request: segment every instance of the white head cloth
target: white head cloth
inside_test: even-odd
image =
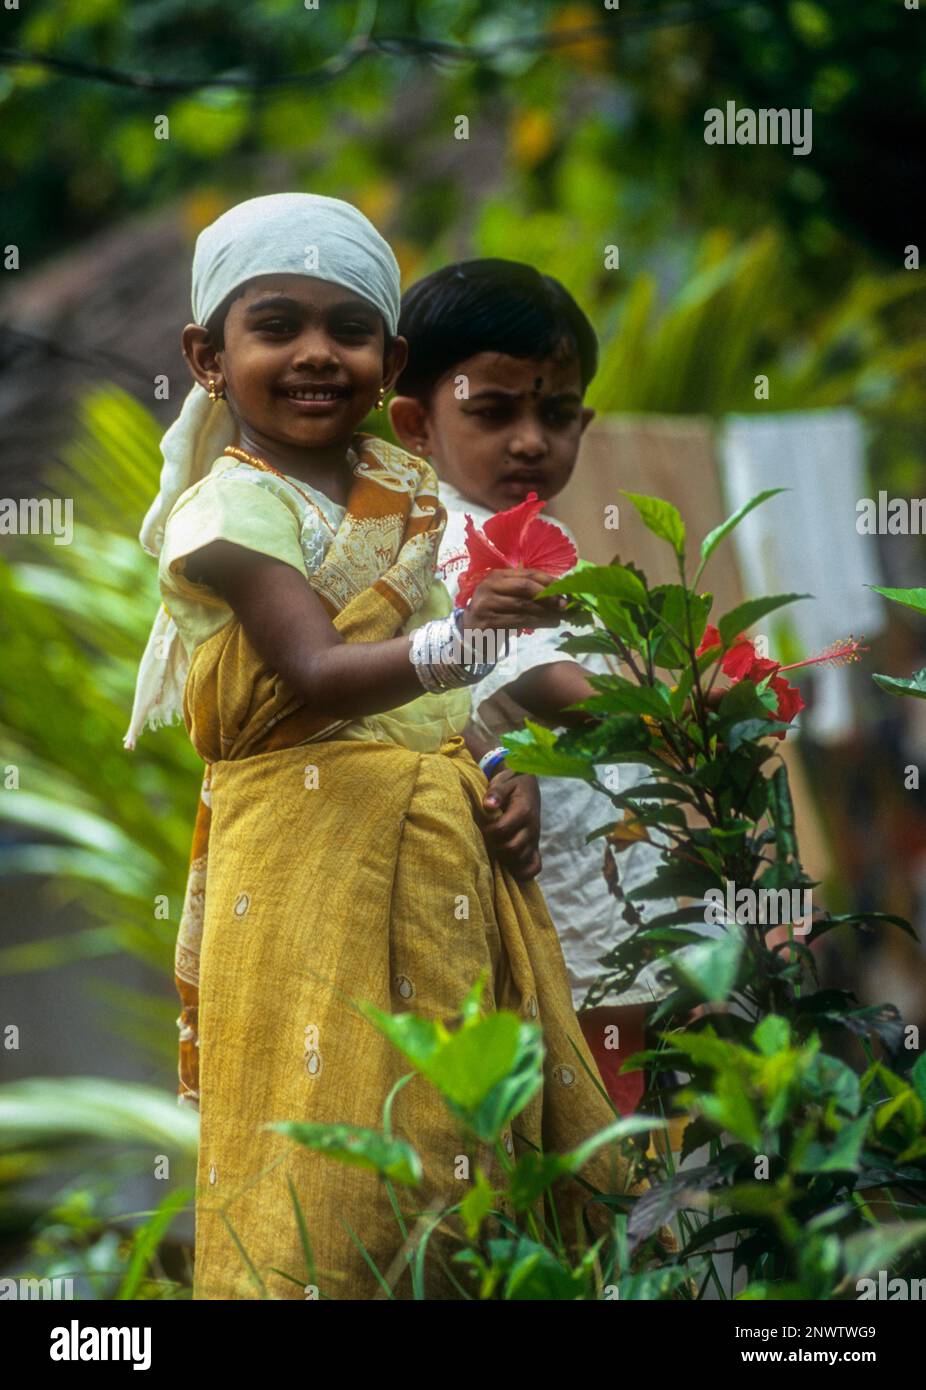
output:
[[[255,277],[272,274],[297,274],[344,286],[367,300],[381,312],[389,334],[396,334],[400,307],[400,278],[398,265],[389,245],[360,211],[341,200],[305,193],[281,193],[254,198],[233,207],[198,234],[193,260],[191,301],[194,321],[203,327],[231,293]],[[162,465],[159,491],[145,517],[138,537],[143,547],[152,556],[160,555],[167,517],[182,493],[205,476],[218,456],[239,438],[236,421],[225,400],[212,401],[198,383],[189,391],[179,415],[161,439]],[[175,624],[161,605],[140,664],[131,720],[123,745],[132,750],[142,729],[172,722],[180,717],[188,659]]]

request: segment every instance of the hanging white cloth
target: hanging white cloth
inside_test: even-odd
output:
[[[863,424],[855,412],[845,409],[726,417],[720,439],[720,470],[729,513],[763,490],[778,486],[790,489],[756,508],[739,525],[732,536],[746,590],[751,597],[798,591],[815,596],[781,610],[764,621],[772,634],[783,616],[801,644],[803,657],[815,655],[842,636],[874,636],[885,627],[884,601],[865,586],[882,583],[875,538],[857,531],[857,502],[870,493],[865,465]],[[814,669],[814,706],[799,717],[817,741],[843,739],[853,728],[850,676],[846,668],[822,666]]]

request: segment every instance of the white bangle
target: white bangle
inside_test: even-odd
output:
[[[422,686],[430,693],[438,693],[476,683],[484,678],[494,667],[495,663],[464,662],[460,659],[463,645],[463,633],[459,624],[462,608],[457,608],[447,617],[435,619],[414,630],[410,636],[410,659],[416,670]]]

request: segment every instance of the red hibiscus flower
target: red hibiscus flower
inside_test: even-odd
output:
[[[789,723],[801,709],[805,708],[805,703],[796,687],[791,686],[783,676],[774,676],[770,682],[770,686],[775,692],[778,698],[777,715],[778,720]],[[779,732],[778,737],[783,738],[784,732]]]
[[[771,660],[757,656],[754,643],[740,633],[720,661],[721,670],[735,684],[745,679],[757,685],[770,676],[769,685],[777,697],[777,707],[774,716],[779,722],[789,723],[806,705],[798,689],[790,685],[781,672],[815,664],[841,665],[858,660],[860,651],[869,650],[861,645],[861,641],[851,637],[837,641],[818,656],[784,666]],[[719,631],[715,626],[708,624],[696,653],[698,657],[711,648],[723,646]],[[784,731],[777,731],[775,737],[784,738]]]
[[[577,558],[576,549],[560,528],[550,522],[539,519],[539,513],[546,504],[532,491],[523,503],[493,516],[487,520],[481,530],[476,528],[470,516],[466,515],[466,543],[470,564],[460,577],[457,593],[457,604],[464,607],[469,603],[475,590],[487,575],[496,569],[527,568],[539,569],[557,578],[575,566]]]
[[[757,656],[754,643],[741,633],[722,657],[720,664],[722,672],[729,677],[734,685],[746,679],[757,685],[770,676],[769,686],[777,696],[777,707],[774,717],[788,724],[805,705],[799,691],[778,674],[782,668],[779,663]],[[712,625],[708,625],[697,651],[698,656],[713,646],[722,646],[722,640],[718,629]],[[784,731],[777,731],[775,737],[784,738]]]

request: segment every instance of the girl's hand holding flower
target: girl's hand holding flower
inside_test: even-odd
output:
[[[494,569],[484,577],[474,592],[471,600],[464,610],[460,625],[467,630],[522,630],[540,627],[557,627],[561,621],[561,613],[567,601],[564,596],[537,599],[536,595],[556,577],[538,569]]]
[[[523,503],[491,517],[480,531],[466,516],[466,544],[470,563],[458,582],[457,603],[465,607],[463,627],[478,628],[512,628],[530,633],[535,627],[557,627],[568,601],[563,595],[536,600],[536,594],[576,565],[576,549],[558,526],[539,518],[539,511],[546,505],[532,491]]]

